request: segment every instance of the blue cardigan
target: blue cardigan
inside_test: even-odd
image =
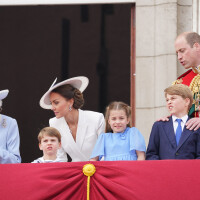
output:
[[[20,153],[19,150],[19,146],[20,142],[18,126],[16,120],[10,117],[4,115],[0,115],[0,162],[1,164],[8,163],[20,163],[21,161]]]

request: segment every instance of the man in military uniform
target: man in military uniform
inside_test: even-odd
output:
[[[177,37],[175,41],[175,47],[178,59],[181,64],[185,69],[189,69],[186,73],[182,74],[173,84],[184,84],[188,86],[190,86],[189,87],[193,93],[193,104],[191,109],[190,110],[188,115],[193,118],[189,120],[186,124],[186,127],[191,130],[193,129],[196,130],[200,127],[200,103],[199,105],[200,99],[200,35],[194,32],[185,32],[183,33],[182,33],[178,36]]]

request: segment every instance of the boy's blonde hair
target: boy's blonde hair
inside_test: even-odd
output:
[[[43,128],[39,133],[38,136],[38,140],[41,145],[41,142],[42,138],[46,135],[52,137],[56,137],[60,143],[61,141],[61,136],[60,132],[56,129],[52,127],[47,127]]]
[[[131,125],[131,110],[130,106],[125,103],[120,101],[119,102],[117,101],[113,101],[115,102],[111,102],[106,108],[105,115],[105,120],[106,124],[105,128],[105,132],[112,132],[112,130],[108,122],[110,114],[110,111],[113,110],[124,110],[128,119],[130,120],[128,124],[127,125],[129,128]]]
[[[167,94],[172,95],[176,95],[180,96],[184,99],[189,98],[190,102],[189,107],[188,105],[188,110],[190,109],[193,103],[193,95],[191,91],[188,86],[187,86],[183,84],[175,84],[177,85],[173,85],[169,87],[164,90],[165,94],[165,99],[167,96]]]

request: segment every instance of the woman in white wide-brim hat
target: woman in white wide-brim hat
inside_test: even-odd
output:
[[[21,159],[19,149],[20,142],[18,126],[16,120],[12,118],[5,115],[0,114],[0,164],[11,163],[20,163],[21,161]],[[4,90],[0,91],[0,111],[2,111],[2,100],[7,97],[9,91],[7,90]]]
[[[57,157],[63,160],[63,161],[67,161],[67,154],[71,157],[72,161],[85,161],[89,160],[91,154],[94,146],[96,142],[97,138],[100,133],[104,132],[105,123],[103,114],[101,113],[90,111],[86,111],[79,109],[84,105],[84,100],[82,92],[85,90],[89,82],[88,78],[81,76],[68,79],[57,84],[53,83],[49,90],[44,94],[40,101],[40,106],[45,109],[50,109],[55,113],[55,117],[49,120],[50,126],[56,128],[61,134],[61,142],[62,148],[58,150]]]

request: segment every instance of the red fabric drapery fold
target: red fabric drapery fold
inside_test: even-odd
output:
[[[112,200],[152,200],[180,200],[189,199],[196,200],[200,198],[200,160],[166,160],[164,161],[111,161],[89,162],[60,163],[12,164],[4,164],[0,165],[0,199],[7,200],[15,199],[24,200],[40,200],[45,199],[62,200],[66,199],[83,200],[87,200],[87,176],[84,175],[82,171],[84,165],[88,163],[94,164],[96,168],[96,173],[90,178],[90,200],[101,200],[105,199]]]

